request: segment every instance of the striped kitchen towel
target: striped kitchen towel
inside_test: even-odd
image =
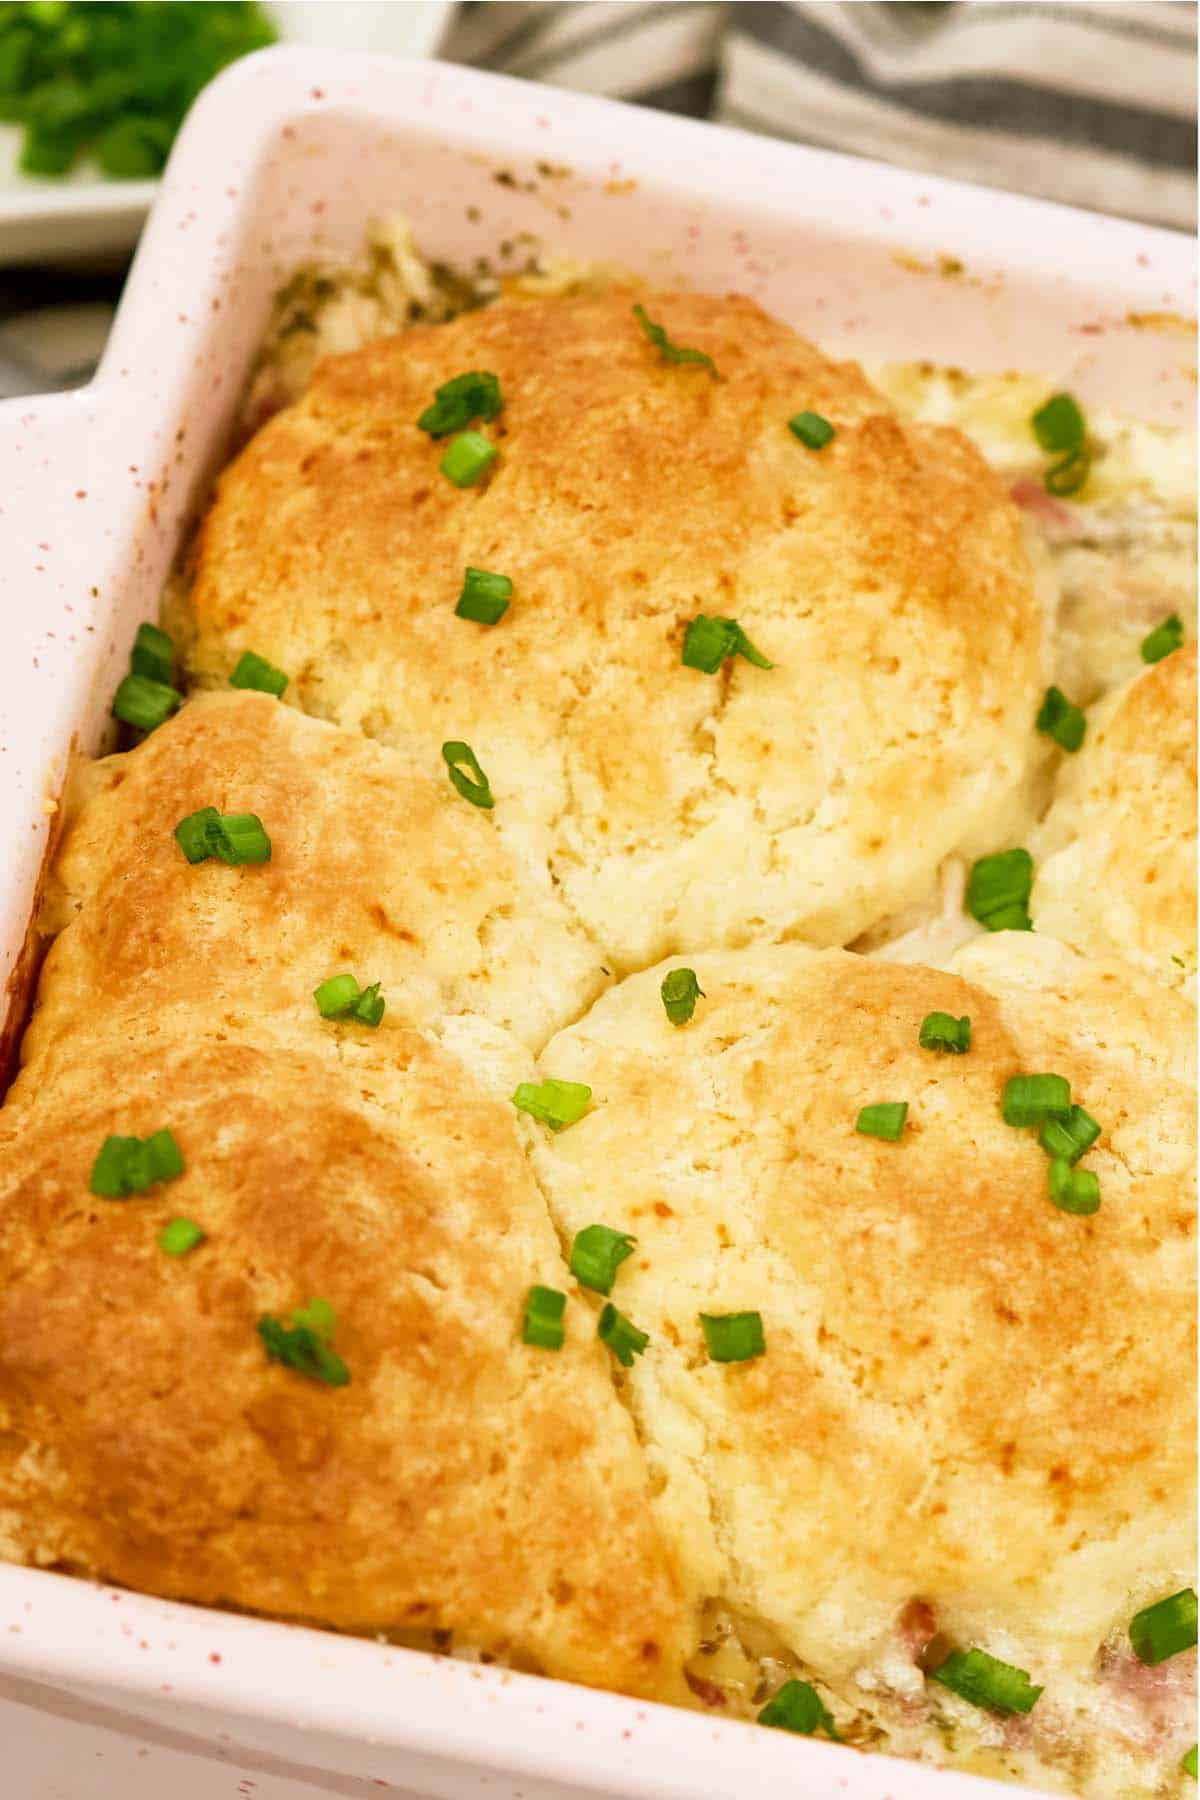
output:
[[[746,128],[1181,228],[1194,229],[1196,204],[1196,9],[1190,0],[943,0],[791,0],[781,3],[651,0],[647,3],[521,4],[489,0],[459,7],[441,53],[450,59],[735,124]]]

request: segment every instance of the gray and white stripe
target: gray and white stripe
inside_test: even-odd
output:
[[[510,4],[493,2],[460,7],[444,56],[586,91],[606,93],[790,138],[1166,224],[1193,228],[1196,202],[1196,9],[1190,0],[960,0],[931,4],[916,0],[794,0],[784,3],[659,0],[655,3]]]

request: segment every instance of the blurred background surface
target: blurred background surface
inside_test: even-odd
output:
[[[366,0],[288,0],[262,5],[223,0],[108,1],[33,0],[33,4],[0,4],[0,397],[76,385],[92,372],[171,138],[196,91],[227,61],[276,40],[442,58],[1061,201],[1193,231],[1196,203],[1196,7],[1191,0],[737,0],[583,0]]]

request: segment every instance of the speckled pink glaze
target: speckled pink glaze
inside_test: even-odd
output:
[[[68,745],[102,742],[108,702],[139,620],[155,615],[158,591],[197,498],[219,463],[233,408],[278,283],[306,257],[357,248],[369,217],[398,209],[410,218],[425,254],[461,264],[529,240],[691,286],[746,291],[838,353],[926,358],[971,369],[1046,369],[1088,400],[1183,424],[1194,409],[1193,344],[1177,329],[1134,324],[1129,315],[1195,311],[1194,246],[1179,236],[447,66],[337,53],[280,50],[239,63],[204,94],[177,143],[98,377],[80,394],[0,404],[0,816],[7,853],[0,897],[0,977],[19,954]],[[649,1800],[742,1800],[749,1794],[859,1800],[962,1800],[1015,1790],[725,1721],[371,1644],[153,1600],[0,1564],[0,1671],[58,1685],[170,1731],[388,1788],[454,1800],[560,1800],[587,1795]],[[953,278],[936,272],[947,254],[964,266]]]

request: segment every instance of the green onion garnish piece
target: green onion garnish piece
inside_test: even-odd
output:
[[[971,1044],[971,1024],[969,1016],[955,1017],[945,1012],[935,1011],[926,1015],[919,1028],[919,1043],[920,1047],[940,1052],[958,1054],[968,1052]]]
[[[1068,1213],[1084,1216],[1094,1214],[1100,1208],[1100,1186],[1098,1176],[1091,1170],[1072,1167],[1068,1161],[1056,1158],[1050,1161],[1048,1168],[1048,1185],[1051,1200],[1056,1207]]]
[[[1099,1123],[1079,1105],[1073,1103],[1066,1118],[1046,1120],[1039,1135],[1039,1144],[1052,1157],[1073,1165],[1099,1137],[1102,1129]]]
[[[208,806],[182,819],[175,828],[174,835],[187,860],[194,865],[205,860],[214,853],[209,836],[210,827],[219,826],[220,815],[216,807]]]
[[[932,1674],[931,1678],[972,1704],[1002,1714],[1028,1714],[1044,1689],[1032,1684],[1026,1671],[1008,1664],[977,1648],[966,1651],[953,1651]]]
[[[1198,1754],[1200,1754],[1200,1746],[1195,1745],[1182,1757],[1180,1768],[1194,1780],[1198,1778]]]
[[[465,488],[476,484],[498,455],[497,445],[477,431],[466,431],[452,439],[439,464],[440,471],[457,487]]]
[[[1077,402],[1069,394],[1059,393],[1054,395],[1033,414],[1031,421],[1032,430],[1041,448],[1048,453],[1061,453],[1079,448],[1085,441],[1085,421]]]
[[[169,1130],[163,1129],[146,1138],[111,1136],[106,1138],[94,1162],[89,1183],[90,1191],[99,1197],[124,1198],[146,1191],[157,1182],[175,1179],[184,1174],[184,1163],[176,1141]]]
[[[1148,634],[1139,647],[1142,660],[1148,664],[1156,663],[1181,647],[1184,639],[1182,620],[1177,614],[1172,614]]]
[[[681,968],[667,973],[660,986],[660,994],[669,1022],[678,1027],[687,1024],[693,1016],[697,998],[704,997],[704,990],[700,989],[695,972],[689,968]]]
[[[205,1240],[206,1234],[200,1226],[186,1217],[178,1217],[169,1221],[159,1234],[158,1245],[168,1255],[179,1258],[185,1256]]]
[[[1137,1613],[1130,1622],[1129,1635],[1134,1652],[1142,1663],[1153,1666],[1196,1645],[1198,1608],[1196,1590],[1187,1587]]]
[[[1046,734],[1063,749],[1069,752],[1077,752],[1085,739],[1086,719],[1082,709],[1070,702],[1056,686],[1050,686],[1036,718],[1036,729]]]
[[[181,820],[175,828],[174,836],[189,863],[200,863],[211,857],[233,866],[268,862],[272,856],[270,840],[258,816],[252,813],[220,815],[214,807],[205,807]]]
[[[683,665],[714,675],[726,659],[738,654],[760,669],[771,669],[774,665],[755,648],[735,619],[699,615],[687,625],[681,657]]]
[[[380,994],[381,983],[377,982],[362,991],[355,977],[347,972],[327,979],[312,994],[319,1013],[324,1019],[352,1019],[372,1027],[378,1026],[384,1013],[386,1003]]]
[[[458,792],[475,806],[488,810],[494,808],[494,800],[489,781],[470,746],[462,741],[451,741],[442,744],[441,753],[447,765],[451,781]],[[460,765],[464,765],[471,773],[465,773]]]
[[[649,1335],[636,1328],[628,1318],[609,1301],[601,1311],[598,1323],[598,1335],[600,1339],[623,1366],[630,1367],[637,1356],[643,1354],[649,1342]]]
[[[581,1285],[606,1296],[610,1294],[620,1264],[632,1254],[637,1241],[634,1237],[601,1224],[594,1224],[580,1230],[573,1239],[569,1268]]]
[[[251,651],[244,651],[240,657],[230,677],[230,685],[235,688],[261,691],[282,698],[290,677],[266,659]]]
[[[231,866],[266,863],[271,858],[271,843],[260,818],[254,813],[221,815],[218,825],[208,827],[213,856]]]
[[[182,705],[183,695],[171,685],[136,674],[130,674],[123,678],[116,689],[111,710],[113,716],[145,732],[153,731]]]
[[[455,616],[491,626],[497,624],[507,610],[513,591],[513,582],[508,577],[468,566],[465,573],[464,583],[455,610]]]
[[[687,364],[700,366],[708,370],[715,378],[719,378],[714,362],[710,356],[699,350],[677,346],[670,339],[664,327],[651,320],[643,307],[635,303],[632,309],[650,343],[657,348],[664,361],[674,364]]]
[[[333,1310],[325,1299],[313,1299],[308,1306],[292,1312],[289,1326],[268,1313],[258,1320],[257,1330],[269,1357],[307,1377],[335,1387],[349,1384],[350,1375],[345,1363],[332,1348],[330,1343],[336,1323]]]
[[[788,427],[797,439],[811,450],[820,450],[832,440],[835,435],[835,430],[831,423],[821,415],[810,411],[802,411],[788,420]]]
[[[832,1739],[840,1742],[841,1738],[832,1718],[815,1689],[807,1682],[794,1679],[785,1682],[757,1716],[757,1723],[803,1735],[814,1735],[819,1729]]]
[[[497,416],[504,406],[497,375],[487,371],[472,371],[455,377],[435,390],[435,400],[419,417],[417,427],[435,439],[464,430],[476,419],[489,421]]]
[[[131,673],[159,684],[173,686],[175,681],[175,653],[173,641],[165,631],[149,623],[144,623],[139,626],[130,659]]]
[[[1070,1086],[1066,1078],[1056,1074],[1035,1074],[1010,1077],[1005,1085],[1002,1102],[1002,1114],[1006,1123],[1015,1127],[1040,1126],[1049,1120],[1066,1121],[1071,1111]]]
[[[556,1351],[562,1347],[565,1337],[563,1319],[566,1303],[566,1294],[540,1285],[535,1285],[530,1288],[526,1301],[522,1329],[522,1339],[524,1343]]]
[[[710,1359],[716,1362],[733,1363],[751,1360],[765,1353],[765,1340],[761,1314],[755,1310],[721,1315],[699,1314]]]
[[[319,985],[313,995],[318,1011],[323,1018],[334,1019],[348,1016],[353,1010],[360,996],[359,984],[352,974],[344,973],[327,979]]]
[[[309,1303],[307,1307],[293,1310],[290,1321],[294,1325],[309,1328],[325,1341],[331,1340],[336,1327],[336,1316],[330,1303],[325,1298],[315,1297]]]
[[[384,1014],[386,1003],[380,992],[381,982],[376,982],[362,991],[353,1009],[353,1016],[356,1021],[373,1028],[378,1027]]]
[[[588,1085],[562,1080],[548,1079],[536,1084],[527,1082],[519,1084],[512,1097],[512,1104],[557,1132],[581,1118],[590,1102],[592,1091]]]
[[[908,1102],[884,1102],[867,1105],[860,1110],[856,1122],[856,1132],[893,1142],[901,1138],[908,1108]]]
[[[1028,907],[1033,881],[1033,862],[1028,850],[1019,848],[983,856],[974,863],[968,881],[965,899],[965,910],[990,931],[1009,929],[1032,930]]]

